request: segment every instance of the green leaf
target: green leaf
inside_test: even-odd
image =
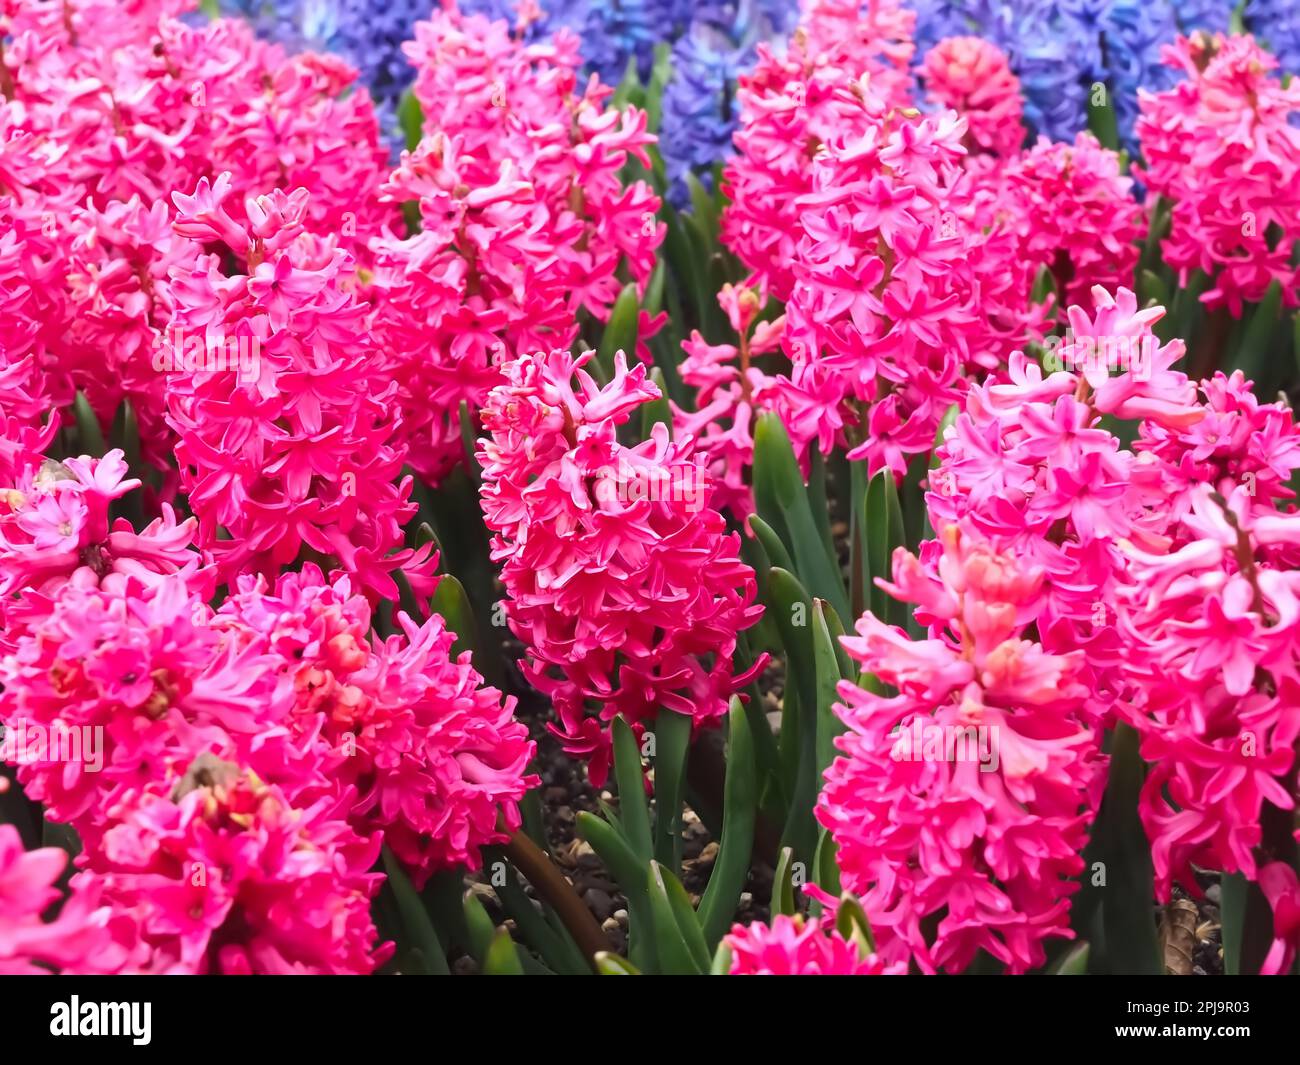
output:
[[[732,961],[732,953],[729,947],[724,943],[720,943],[715,952],[709,974],[719,976],[728,975]]]
[[[517,947],[508,932],[503,929],[497,933],[488,949],[482,970],[485,975],[524,975],[524,970],[521,963]]]
[[[653,847],[649,811],[646,799],[644,777],[640,752],[635,735],[620,714],[612,724],[615,776],[618,788],[619,808],[625,836],[634,853],[643,861],[647,861],[653,856]]]
[[[662,708],[656,718],[654,773],[655,805],[654,853],[657,861],[675,874],[680,870],[683,787],[693,721],[690,716]]]
[[[816,771],[819,780],[835,756],[834,739],[844,731],[844,726],[831,710],[837,698],[837,687],[842,678],[840,662],[827,620],[828,608],[821,599],[814,601],[812,635],[816,680]],[[842,630],[836,617],[835,627]]]
[[[648,890],[654,927],[655,946],[660,975],[693,975],[701,973],[705,967],[700,965],[685,937],[677,919],[668,891],[662,867],[658,863],[651,861],[648,877]]]
[[[1089,93],[1088,126],[1102,146],[1114,151],[1119,151],[1119,135],[1117,118],[1112,98],[1112,94],[1108,87],[1104,89],[1101,102],[1097,102],[1095,87]]]
[[[656,133],[660,130],[662,117],[662,99],[666,85],[672,72],[670,45],[662,41],[655,46],[650,82],[645,95],[645,109],[647,113],[647,129]]]
[[[588,812],[582,811],[577,814],[576,826],[579,836],[588,842],[618,883],[628,903],[629,915],[629,959],[643,971],[653,970],[655,964],[655,944],[645,863],[632,850],[625,837],[604,821]]]
[[[129,399],[123,398],[118,407],[111,432],[112,447],[121,449],[128,467],[134,474],[141,471],[140,443],[137,417]]]
[[[781,849],[774,875],[771,904],[770,908],[773,916],[781,915],[794,916],[797,911],[793,886],[794,851],[788,846]]]
[[[481,470],[477,456],[477,441],[479,433],[477,418],[470,410],[467,401],[461,400],[458,409],[458,419],[463,453],[465,461],[464,467],[476,492],[481,484]]]
[[[814,882],[831,896],[841,895],[841,887],[839,869],[836,858],[836,844],[828,831],[823,828],[820,835],[819,842],[814,861]]]
[[[1275,279],[1270,285],[1264,298],[1252,311],[1241,342],[1231,359],[1228,370],[1241,369],[1249,381],[1258,384],[1266,369],[1268,359],[1273,347],[1273,339],[1281,320],[1280,316],[1282,293],[1280,282]]]
[[[430,606],[433,612],[442,617],[448,630],[456,636],[450,652],[454,658],[465,650],[474,651],[476,630],[474,614],[464,587],[457,578],[449,574],[440,575]]]
[[[812,594],[826,600],[840,616],[848,616],[850,606],[837,561],[829,554],[812,512],[807,489],[803,482],[789,437],[778,416],[770,412],[759,417],[755,430],[753,473],[755,504],[759,515],[780,537],[793,559],[799,579]]]
[[[717,301],[716,295],[726,281],[725,272],[720,270],[722,258],[718,251],[716,234],[706,229],[699,219],[690,214],[682,214],[679,219],[686,243],[696,263],[695,275],[699,289],[697,293],[701,331],[705,338],[715,342],[735,336]]]
[[[865,911],[857,897],[845,894],[841,899],[836,911],[836,928],[844,938],[857,944],[863,956],[876,953],[874,937]]]
[[[617,109],[622,109],[629,106],[643,107],[645,96],[644,89],[639,80],[637,56],[631,55],[628,60],[623,78],[616,88],[611,98],[611,106]]]
[[[659,878],[656,885],[662,884],[667,896],[674,919],[695,963],[701,972],[707,971],[711,958],[700,925],[698,917],[688,894],[678,878],[656,861],[653,867]]]
[[[871,570],[867,515],[869,488],[866,463],[861,462],[850,462],[850,568],[850,586],[851,618],[858,619],[871,605]]]
[[[657,315],[663,307],[663,303],[666,277],[665,263],[661,260],[656,265],[647,284],[642,306],[645,311],[652,316]]]
[[[1106,873],[1106,890],[1101,893],[1102,918],[1109,959],[1113,972],[1125,975],[1163,975],[1164,969],[1159,950],[1154,915],[1154,892],[1150,848],[1138,815],[1138,801],[1145,774],[1136,731],[1127,724],[1119,724],[1114,732],[1107,789],[1094,831]]]
[[[906,605],[893,600],[885,591],[875,584],[877,578],[890,578],[892,553],[905,539],[897,490],[892,471],[886,469],[879,472],[869,483],[866,498],[866,511],[862,519],[866,534],[869,587],[866,599],[875,617],[900,625],[906,623]]]
[[[383,848],[383,861],[389,886],[397,905],[398,913],[405,933],[403,945],[418,950],[426,967],[425,972],[430,975],[446,975],[449,971],[444,950],[423,903],[396,859],[388,848]]]
[[[1169,233],[1172,209],[1172,204],[1162,196],[1157,196],[1149,214],[1150,220],[1148,232],[1145,238],[1138,268],[1139,277],[1148,273],[1154,274],[1160,269],[1161,263],[1160,243]],[[1167,290],[1168,286],[1162,280],[1161,285]],[[1168,306],[1168,302],[1162,301],[1162,306]],[[1166,290],[1166,301],[1169,296]]]
[[[589,843],[623,890],[630,903],[646,898],[642,861],[628,843],[625,836],[616,831],[613,827],[589,812],[581,811],[577,814],[576,823],[578,834]]]
[[[78,433],[78,443],[82,454],[94,457],[101,457],[108,451],[98,418],[92,410],[84,393],[78,390],[74,400],[74,415]]]
[[[1042,304],[1047,303],[1048,297],[1056,294],[1056,283],[1055,278],[1048,267],[1044,266],[1039,268],[1031,288],[1031,301],[1036,304]]]
[[[393,571],[393,578],[398,590],[398,600],[401,610],[418,624],[422,624],[426,619],[426,612],[417,599],[406,575],[402,570],[398,569]]]
[[[129,471],[136,476],[141,476],[146,472],[140,458],[140,445],[137,419],[130,401],[124,397],[119,404],[110,433],[110,447],[121,449]],[[143,507],[143,497],[140,490],[136,489],[114,500],[111,505],[112,517],[124,517],[135,530],[142,529],[146,523]]]
[[[1059,975],[1087,975],[1087,968],[1090,955],[1090,945],[1086,940],[1077,943],[1064,953],[1048,970],[1048,974]]]
[[[706,943],[714,948],[732,924],[741,893],[747,880],[752,852],[758,794],[754,745],[746,712],[739,699],[733,697],[730,708],[722,831],[718,853],[699,907],[699,919]]]
[[[692,215],[707,233],[715,233],[720,231],[719,220],[712,197],[708,191],[704,188],[697,175],[692,172],[688,172],[685,179],[692,207]]]
[[[637,362],[636,351],[638,328],[639,303],[636,283],[628,283],[620,292],[600,340],[597,357],[606,374],[612,378],[615,367],[615,354],[620,351],[624,353],[630,366]]]
[[[756,514],[751,514],[748,519],[749,525],[759,543],[767,554],[771,567],[782,568],[792,573],[796,570],[785,546],[769,524]]]
[[[812,812],[818,791],[817,752],[817,674],[812,635],[813,606],[804,588],[793,575],[779,568],[769,570],[768,583],[772,612],[787,655],[785,706],[781,734],[783,762],[794,769],[790,806],[782,841],[795,849],[801,859],[809,862],[816,845],[816,827]]]
[[[499,846],[484,848],[485,859],[491,864],[501,863],[505,873],[504,882],[493,887],[505,913],[514,920],[522,939],[556,971],[571,974],[589,974],[590,966],[558,919],[553,924],[544,918],[526,892],[512,864]]]
[[[1258,884],[1250,881],[1241,873],[1225,874],[1221,878],[1220,888],[1221,934],[1223,949],[1224,974],[1229,975],[1256,975],[1270,947],[1273,933],[1273,919],[1271,907]]]
[[[413,151],[419,144],[423,135],[423,115],[421,105],[409,87],[401,96],[398,107],[398,117],[399,125],[405,138],[406,148]]]
[[[1169,295],[1168,289],[1163,279],[1151,270],[1144,270],[1140,275],[1138,285],[1139,303],[1142,308],[1152,305],[1168,307]]]
[[[839,563],[830,524],[830,507],[826,485],[826,465],[815,442],[810,447],[810,469],[807,492],[810,509],[817,527],[821,535],[827,557]]]
[[[660,397],[641,406],[641,440],[650,440],[655,424],[664,424],[671,431],[673,423],[672,414],[662,370],[657,366],[650,371],[650,381],[660,390]]]
[[[1192,271],[1186,286],[1181,287],[1175,292],[1169,313],[1153,327],[1161,341],[1165,343],[1174,338],[1187,339],[1191,334],[1191,327],[1202,311],[1200,297],[1210,286],[1210,278],[1201,270],[1197,269]]]
[[[467,948],[472,957],[482,966],[495,936],[497,929],[479,899],[473,892],[465,892],[463,903],[464,918],[468,931],[469,941]]]
[[[708,313],[707,301],[710,297],[700,263],[683,226],[681,216],[666,202],[661,208],[661,217],[666,225],[662,253],[680,287],[680,295],[687,305],[682,309],[688,312],[682,325],[684,332],[691,321],[698,326],[704,326],[703,316]],[[721,336],[705,337],[715,343],[721,341]]]
[[[611,975],[615,976],[634,975],[642,975],[640,971],[626,959],[619,955],[601,951],[595,955],[596,968],[599,975]]]

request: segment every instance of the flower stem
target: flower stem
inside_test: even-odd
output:
[[[601,952],[613,952],[613,947],[589,910],[550,859],[523,831],[515,831],[505,846],[505,853],[532,886],[544,902],[552,908],[595,971],[596,967],[595,956]]]

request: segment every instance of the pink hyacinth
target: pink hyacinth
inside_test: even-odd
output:
[[[1161,243],[1164,261],[1179,272],[1179,285],[1186,286],[1193,270],[1202,270],[1211,281],[1201,298],[1208,308],[1226,307],[1235,318],[1243,314],[1243,303],[1262,300],[1272,282],[1279,282],[1285,306],[1300,305],[1300,275],[1291,260],[1291,240],[1276,238],[1277,232],[1293,235],[1300,224],[1300,142],[1294,125],[1300,110],[1300,83],[1283,84],[1277,75],[1278,62],[1249,36],[1195,35],[1165,49],[1165,64],[1181,69],[1188,79],[1161,93],[1139,92],[1140,113],[1136,126],[1144,162],[1134,173],[1155,193],[1172,206],[1170,235]]]
[[[88,847],[93,847],[107,823],[109,809],[127,790],[167,789],[196,753],[210,750],[228,758],[249,759],[260,749],[259,767],[269,776],[284,771],[292,781],[315,780],[318,774],[311,760],[286,752],[285,710],[274,701],[273,662],[256,647],[242,647],[224,639],[210,623],[210,609],[187,584],[185,573],[175,573],[147,586],[131,578],[104,589],[81,581],[65,583],[49,611],[0,663],[0,718],[22,743],[15,752],[18,778],[29,798],[43,803],[51,820],[73,824]]]
[[[203,254],[193,269],[172,272],[176,308],[159,357],[167,367],[168,420],[176,434],[183,486],[199,522],[199,543],[213,553],[225,580],[249,571],[272,577],[309,552],[352,574],[372,596],[397,597],[392,571],[403,568],[416,587],[429,586],[428,550],[404,548],[402,526],[416,509],[409,501],[412,478],[394,483],[404,461],[392,401],[398,385],[387,374],[385,356],[369,326],[369,306],[356,298],[353,263],[332,236],[319,236],[306,230],[308,190],[276,191],[245,204],[251,222],[240,224],[226,207],[233,188],[228,174],[211,183],[202,179],[192,195],[175,193],[178,233],[199,241],[224,244],[248,264],[245,272],[225,274],[219,255]]]
[[[149,584],[182,571],[197,589],[211,590],[211,579],[200,571],[200,556],[193,546],[194,520],[177,521],[173,509],[164,503],[161,516],[138,532],[124,519],[110,516],[112,503],[140,487],[140,481],[130,478],[121,451],[111,451],[101,459],[84,456],[59,462],[25,451],[13,481],[0,485],[0,614],[5,630],[0,646],[9,649],[20,634],[49,613],[50,603],[65,586],[119,588],[129,579]]]
[[[413,90],[424,115],[425,139],[403,159],[383,188],[385,202],[418,204],[422,229],[407,238],[388,236],[374,243],[376,327],[393,357],[412,465],[433,483],[466,458],[461,444],[460,405],[475,415],[492,387],[500,383],[507,352],[568,347],[576,339],[579,313],[606,320],[626,279],[645,287],[664,231],[656,216],[660,200],[644,180],[624,184],[620,172],[631,159],[649,167],[646,149],[654,140],[642,110],[609,106],[610,89],[594,78],[580,86],[577,38],[563,30],[553,39],[524,44],[503,22],[463,15],[452,6],[415,25],[415,40],[403,46],[418,71]]]
[[[603,782],[608,762],[608,722],[620,713],[638,730],[662,708],[691,716],[699,726],[718,722],[732,694],[749,682],[763,661],[737,675],[733,662],[737,635],[760,617],[754,572],[738,558],[739,539],[711,506],[712,486],[704,467],[657,424],[650,439],[632,448],[620,445],[615,431],[643,404],[660,397],[641,364],[629,370],[621,353],[616,356],[613,380],[602,389],[582,368],[592,356],[557,351],[522,355],[507,366],[508,382],[493,390],[482,415],[489,436],[480,441],[479,458],[483,468],[482,505],[508,595],[508,623],[527,648],[526,676],[553,701],[559,724],[550,726],[571,753],[589,755],[592,782]]]
[[[12,109],[26,131],[41,139],[55,178],[82,185],[88,204],[100,210],[138,195],[148,205],[166,201],[169,193],[230,170],[238,193],[237,212],[245,196],[303,184],[314,189],[311,224],[335,230],[348,229],[349,247],[359,247],[393,216],[376,198],[386,157],[369,94],[353,89],[357,73],[336,57],[286,54],[281,47],[259,40],[243,20],[205,20],[191,26],[177,17],[190,3],[135,5],[132,11],[98,0],[75,4],[22,4],[2,18],[12,87],[0,109]]]
[[[723,940],[731,953],[730,975],[767,975],[780,976],[815,975],[827,976],[900,974],[906,969],[903,964],[886,965],[879,955],[863,953],[856,944],[845,939],[834,927],[817,920],[780,914],[776,916],[770,925],[760,922],[744,925],[736,924]]]
[[[1115,297],[1098,287],[1089,298],[1095,314],[1073,306],[1067,316],[1070,331],[1064,343],[1053,337],[1043,360],[1047,372],[1017,352],[1005,371],[970,389],[965,406],[938,450],[939,467],[929,474],[928,507],[934,524],[960,521],[1000,549],[1044,570],[1045,578],[1037,627],[1040,640],[1052,653],[1087,652],[1083,672],[1088,686],[1117,700],[1129,697],[1120,671],[1129,655],[1125,637],[1116,624],[1114,596],[1128,582],[1121,541],[1156,545],[1168,520],[1169,497],[1153,467],[1124,448],[1102,424],[1102,414],[1131,418],[1147,415],[1151,432],[1191,430],[1204,416],[1191,381],[1172,367],[1185,353],[1181,340],[1160,344],[1151,331],[1164,312],[1160,307],[1138,310],[1135,294],[1123,289]]]
[[[176,441],[166,421],[166,374],[160,371],[157,359],[174,310],[170,272],[194,270],[201,247],[173,232],[170,206],[161,199],[146,205],[137,194],[126,201],[111,201],[102,210],[90,205],[76,210],[68,224],[67,288],[70,301],[70,324],[65,340],[77,385],[106,424],[124,401],[129,402],[136,419],[142,455],[153,467],[167,472],[164,499],[174,493],[176,477],[170,458]]]
[[[921,73],[928,97],[933,103],[955,111],[967,121],[967,149],[972,155],[985,154],[1002,159],[1013,155],[1025,139],[1025,130],[1021,123],[1023,107],[1019,79],[1010,70],[1006,56],[996,45],[977,37],[952,37],[943,39],[926,54]]]
[[[259,40],[243,21],[216,19],[190,25],[177,17],[193,6],[185,0],[124,5],[81,0],[77,3],[22,3],[0,10],[0,38],[4,38],[4,90],[0,95],[0,418],[28,425],[69,404],[79,388],[105,431],[126,399],[139,422],[143,458],[163,473],[163,499],[176,492],[171,456],[175,442],[165,422],[164,373],[155,361],[173,306],[171,270],[191,272],[200,247],[170,232],[170,196],[228,171],[235,194],[228,206],[238,224],[245,223],[244,203],[283,187],[312,189],[306,215],[313,226],[335,233],[341,246],[357,256],[397,215],[378,196],[387,157],[370,97],[352,85],[357,73],[335,58],[286,54],[280,47]]]
[[[1139,242],[1145,237],[1148,224],[1132,193],[1133,181],[1122,173],[1119,154],[1101,146],[1090,133],[1080,132],[1073,145],[1050,142],[1045,138],[1010,162],[999,177],[1002,185],[996,212],[1017,234],[1022,256],[1051,274],[1061,305],[1091,307],[1091,292],[1097,285],[1111,291],[1131,284],[1139,254]]]
[[[130,965],[130,954],[118,940],[128,938],[133,929],[98,902],[98,892],[93,888],[73,891],[53,921],[42,921],[42,915],[62,894],[55,885],[69,860],[66,852],[54,846],[25,852],[15,827],[0,823],[0,975],[38,975],[52,970],[82,973],[112,973]]]
[[[1089,692],[1077,681],[1082,655],[1051,655],[1025,635],[1041,601],[1043,571],[1028,569],[948,525],[941,533],[937,576],[925,572],[916,558],[900,548],[894,556],[894,584],[881,584],[894,597],[917,605],[917,619],[930,627],[929,639],[914,640],[868,613],[857,623],[858,637],[842,639],[852,659],[899,694],[879,695],[842,681],[836,712],[850,730],[835,742],[842,755],[830,765],[816,817],[832,833],[844,888],[860,896],[886,962],[913,961],[925,972],[961,972],[981,948],[1016,973],[1043,965],[1045,938],[1073,936],[1068,923],[1069,901],[1105,775],[1097,734],[1087,725]]]
[[[1167,900],[1175,881],[1198,892],[1193,866],[1255,875],[1263,862],[1287,845],[1269,826],[1267,809],[1291,810],[1296,800],[1292,747],[1300,722],[1291,711],[1297,604],[1294,576],[1300,533],[1294,514],[1278,512],[1293,497],[1286,485],[1300,464],[1300,431],[1286,405],[1259,403],[1240,373],[1203,382],[1200,389],[1173,367],[1185,351],[1180,340],[1161,345],[1150,332],[1163,309],[1139,309],[1132,292],[1093,293],[1094,316],[1071,307],[1068,340],[1045,355],[1046,373],[1017,354],[1006,373],[973,390],[939,453],[942,464],[930,476],[932,521],[959,521],[1046,575],[1034,621],[1044,648],[1059,655],[1086,653],[1078,675],[1096,695],[1094,724],[1123,720],[1138,730],[1143,758],[1151,763],[1138,809],[1151,842],[1158,893]],[[1141,420],[1133,450],[1123,448],[1101,421],[1102,415]]]
[[[697,389],[694,410],[687,411],[672,403],[674,432],[680,437],[689,436],[694,440],[696,452],[705,460],[715,491],[716,506],[743,520],[755,510],[748,476],[753,458],[753,427],[758,415],[772,406],[774,378],[756,366],[752,360],[779,351],[785,316],[772,321],[754,322],[760,310],[760,298],[754,289],[725,285],[717,298],[738,338],[736,344],[708,344],[697,330],[681,344],[687,356],[678,367],[682,382]]]
[[[369,909],[383,875],[371,872],[380,851],[380,837],[361,838],[345,823],[338,800],[326,799],[303,809],[294,808],[279,789],[218,758],[205,755],[193,759],[170,795],[134,795],[110,812],[116,820],[97,848],[88,851],[73,886],[101,890],[106,903],[132,916],[151,954],[139,971],[174,974],[368,974],[392,953],[391,944],[379,945]]]
[[[1300,732],[1300,689],[1293,666],[1300,648],[1300,514],[1276,512],[1270,500],[1253,497],[1244,483],[1223,496],[1204,484],[1190,494],[1187,510],[1169,528],[1163,545],[1149,551],[1127,545],[1126,561],[1134,582],[1120,599],[1120,619],[1132,647],[1126,675],[1143,696],[1128,716],[1142,737],[1142,756],[1153,764],[1143,787],[1139,811],[1151,842],[1158,894],[1167,900],[1174,880],[1196,892],[1193,865],[1242,873],[1255,880],[1263,860],[1293,847],[1288,824],[1296,805],[1295,744]],[[1282,824],[1269,824],[1270,807]]]
[[[382,641],[371,635],[371,611],[365,599],[353,593],[345,575],[328,582],[310,565],[300,574],[284,574],[271,593],[262,582],[243,578],[238,593],[224,603],[216,621],[259,645],[264,638],[276,659],[280,690],[292,702],[288,714],[292,733],[321,747],[333,793],[351,790],[357,794],[347,818],[364,835],[378,830],[420,888],[431,872],[458,866],[478,867],[480,846],[504,842],[521,823],[519,800],[539,779],[524,772],[536,749],[523,724],[512,719],[514,700],[485,685],[464,651],[457,659],[449,654],[454,637],[437,614],[419,627],[400,614],[403,633]]]
[[[1300,884],[1295,869],[1283,862],[1273,862],[1260,871],[1259,882],[1273,912],[1274,934],[1267,957],[1261,967],[1261,975],[1273,975],[1289,973],[1300,951]]]
[[[724,186],[730,200],[722,219],[722,240],[752,272],[751,283],[782,300],[788,299],[796,281],[789,270],[798,238],[799,198],[813,189],[813,166],[820,148],[834,137],[848,138],[866,131],[878,117],[912,105],[909,65],[914,48],[911,38],[914,16],[893,0],[872,3],[864,10],[856,0],[814,0],[807,5],[786,53],[760,45],[756,67],[739,79],[740,123],[735,135],[737,154],[726,166]]]
[[[931,116],[890,115],[871,119],[864,132],[833,136],[812,164],[812,189],[798,199],[800,236],[790,268],[794,283],[788,301],[784,346],[791,358],[791,375],[777,384],[777,406],[801,455],[815,442],[824,456],[836,445],[847,447],[850,459],[864,458],[872,471],[888,466],[901,480],[910,455],[930,451],[940,420],[973,379],[977,379],[1040,330],[1045,309],[1029,302],[1032,274],[1009,231],[982,223],[963,167],[965,124],[950,111]],[[873,104],[869,86],[859,93],[863,109],[883,113],[883,103]]]

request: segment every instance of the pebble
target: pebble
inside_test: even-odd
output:
[[[613,901],[609,894],[599,889],[593,888],[587,890],[583,897],[596,918],[603,921],[611,916],[613,908]]]
[[[1221,901],[1221,884],[1215,883],[1206,888],[1205,893],[1207,899],[1217,906]]]

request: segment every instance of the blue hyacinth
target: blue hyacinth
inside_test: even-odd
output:
[[[1033,132],[1068,141],[1088,125],[1089,100],[1097,85],[1104,85],[1114,103],[1122,144],[1133,149],[1138,88],[1160,91],[1177,81],[1178,74],[1160,63],[1160,51],[1180,33],[1228,30],[1237,0],[915,0],[917,61],[944,36],[979,35],[1002,47],[1023,87],[1026,123]],[[674,202],[685,202],[685,174],[696,171],[707,182],[711,169],[728,155],[737,118],[736,79],[755,63],[757,42],[785,35],[798,19],[798,0],[543,0],[544,18],[526,31],[531,39],[565,27],[580,36],[584,65],[608,83],[619,84],[631,62],[644,82],[650,78],[657,44],[672,46],[673,73],[664,92],[660,135]],[[246,17],[260,36],[291,48],[335,52],[354,65],[375,99],[385,131],[395,145],[400,143],[395,107],[415,75],[400,48],[418,20],[428,17],[437,0],[221,0],[222,13]],[[1278,55],[1284,69],[1300,74],[1300,12],[1293,0],[1249,0],[1244,11],[1245,26]],[[461,0],[461,10],[515,23],[515,0]]]
[[[1121,142],[1133,149],[1138,88],[1160,91],[1174,83],[1179,75],[1161,64],[1161,50],[1181,33],[1227,30],[1235,0],[1058,0],[916,0],[918,63],[928,49],[945,36],[971,34],[989,39],[1005,51],[1012,69],[1020,79],[1025,100],[1025,120],[1033,132],[1045,134],[1056,140],[1071,140],[1077,132],[1087,127],[1090,98],[1098,85],[1104,86],[1115,107]],[[1251,0],[1279,26],[1278,40],[1299,43],[1291,0]]]
[[[1294,0],[1250,0],[1245,10],[1245,18],[1248,27],[1278,58],[1283,70],[1290,73],[1300,75],[1300,10]]]
[[[794,4],[757,0],[728,0],[703,4],[684,35],[672,47],[672,75],[663,94],[660,145],[670,183],[669,199],[680,207],[688,202],[687,173],[696,172],[708,188],[713,167],[731,154],[732,136],[740,115],[735,88],[740,75],[751,69],[757,58],[756,44],[788,31],[798,17]]]
[[[1197,29],[1213,32],[1224,32],[1228,30],[1232,14],[1237,6],[1238,0],[1177,0],[1172,5],[1180,30],[1184,34],[1189,34]]]
[[[1151,3],[1147,0],[1114,0],[1103,21],[1103,43],[1109,76],[1108,80],[1114,103],[1122,142],[1131,152],[1136,150],[1135,124],[1139,111],[1137,90],[1161,91],[1172,86],[1180,77],[1176,70],[1161,63],[1161,50],[1178,36],[1179,27],[1171,5]]]

